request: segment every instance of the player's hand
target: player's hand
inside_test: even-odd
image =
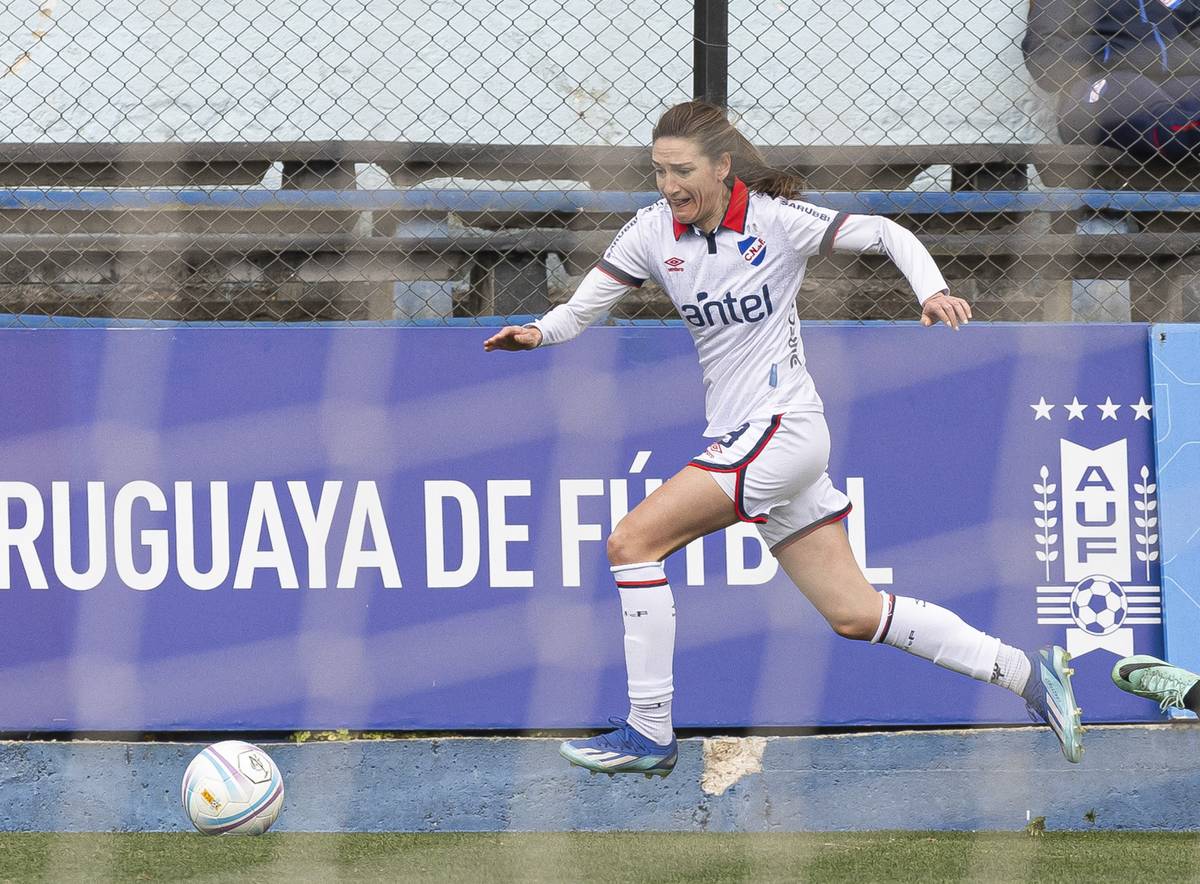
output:
[[[506,326],[483,343],[485,351],[503,350],[516,351],[533,349],[540,345],[542,338],[542,333],[537,328],[522,326]]]
[[[960,324],[966,324],[971,317],[971,309],[968,303],[963,299],[949,295],[948,291],[943,291],[932,296],[926,300],[923,306],[921,321],[924,326],[928,327],[943,321],[948,326],[957,331]]]

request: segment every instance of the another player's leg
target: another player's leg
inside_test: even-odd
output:
[[[1058,646],[1031,655],[965,623],[957,614],[933,603],[876,591],[865,579],[852,553],[842,524],[830,522],[775,544],[772,549],[786,573],[841,636],[890,645],[978,680],[1002,686],[1025,699],[1031,713],[1055,729],[1067,760],[1078,761],[1082,755],[1080,713],[1074,702],[1066,653]]]
[[[630,706],[628,720],[610,719],[617,729],[597,737],[563,742],[559,752],[572,763],[597,772],[666,776],[674,767],[678,753],[671,720],[675,615],[673,595],[663,567],[663,558],[695,539],[736,522],[729,497],[704,472],[688,466],[653,492],[621,521],[608,540],[608,555],[622,605]]]
[[[1200,676],[1190,671],[1149,655],[1135,655],[1118,660],[1112,669],[1112,679],[1115,685],[1126,692],[1158,702],[1163,712],[1172,707],[1189,710],[1200,714]]]

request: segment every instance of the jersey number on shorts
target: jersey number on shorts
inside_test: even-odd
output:
[[[720,439],[720,444],[725,447],[732,447],[741,436],[746,432],[751,423],[747,422],[724,436]]]

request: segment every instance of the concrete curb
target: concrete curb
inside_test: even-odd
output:
[[[1028,817],[1044,816],[1049,829],[1192,829],[1200,826],[1198,756],[1200,724],[1173,723],[1160,725],[1089,727],[1084,762],[1068,765],[1045,727],[682,741],[678,768],[667,780],[590,775],[561,761],[555,739],[474,737],[263,745],[283,772],[287,791],[278,831],[552,831],[577,830],[766,831],[910,829],[1010,830],[1023,828]],[[0,742],[0,831],[183,831],[191,829],[179,805],[179,780],[198,743]]]

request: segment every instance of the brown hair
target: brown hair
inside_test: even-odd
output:
[[[716,162],[725,151],[731,155],[731,175],[740,178],[749,189],[775,197],[796,198],[804,186],[801,178],[769,166],[761,152],[729,122],[723,109],[715,105],[701,101],[689,101],[672,106],[661,115],[653,130],[652,141],[664,137],[688,138],[694,141],[706,157]]]

